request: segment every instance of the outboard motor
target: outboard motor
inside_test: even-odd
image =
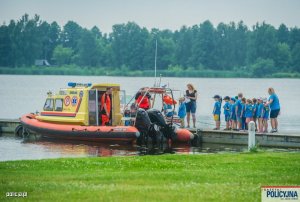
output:
[[[165,138],[169,139],[173,139],[174,135],[175,135],[174,130],[175,132],[175,127],[172,126],[167,124],[162,114],[159,110],[155,109],[149,109],[151,110],[147,110],[147,112],[150,118],[151,122],[161,127],[160,131],[162,132],[165,137]]]
[[[169,125],[167,125],[165,120],[162,114],[159,110],[155,109],[150,109],[148,110],[147,111],[147,112],[152,123],[153,123],[161,127],[166,127]]]
[[[151,125],[152,125],[149,117],[147,112],[143,109],[142,110],[141,108],[137,110],[136,123],[135,122],[136,127],[140,132],[147,133],[150,129]]]

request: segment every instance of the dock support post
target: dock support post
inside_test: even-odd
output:
[[[252,150],[250,149],[254,147],[255,147],[255,128],[256,130],[255,124],[252,120],[250,123],[249,121],[248,128],[248,151]]]

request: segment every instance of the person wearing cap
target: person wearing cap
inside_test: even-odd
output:
[[[233,96],[230,100],[231,108],[230,115],[231,129],[233,130],[237,130],[237,124],[236,126],[237,122],[236,124],[237,120],[235,108],[236,106],[236,100]]]
[[[266,104],[270,106],[271,114],[270,112],[271,126],[272,128],[271,133],[278,132],[278,122],[277,118],[280,112],[280,104],[279,99],[276,93],[275,92],[274,88],[270,88],[269,87],[268,92],[270,96],[268,99],[268,102]]]
[[[257,103],[258,103],[257,105],[256,116],[258,120],[258,132],[262,133],[263,131],[263,109],[264,107],[263,102],[261,97],[257,98]]]
[[[216,95],[213,97],[215,101],[213,112],[213,115],[216,126],[214,129],[215,130],[220,130],[220,125],[221,121],[220,123],[221,107],[221,96],[217,95]]]
[[[226,128],[223,130],[229,130],[231,129],[230,124],[230,114],[231,104],[229,102],[230,98],[229,96],[225,96],[224,99],[225,103],[223,107],[224,111],[225,120],[226,124]]]

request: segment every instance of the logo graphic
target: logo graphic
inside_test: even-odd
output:
[[[300,191],[300,186],[262,186],[261,189],[261,201],[263,202],[288,201],[299,202],[300,200],[300,195],[299,197]]]
[[[70,100],[71,100],[70,96],[66,96],[64,100],[64,102],[65,106],[69,106],[70,104]]]
[[[78,100],[77,96],[73,96],[72,99],[72,106],[76,106],[77,104],[77,100]]]

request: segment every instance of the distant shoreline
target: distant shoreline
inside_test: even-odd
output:
[[[44,67],[38,67],[35,66],[31,67],[0,67],[0,75],[65,75],[92,76],[112,76],[135,77],[154,77],[154,70],[134,70],[134,71],[127,69],[119,69],[103,67],[88,67],[68,66],[56,67],[58,66]],[[286,72],[280,72],[271,74],[264,77],[257,77],[253,75],[250,71],[245,70],[241,71],[239,70],[233,71],[235,70],[228,71],[203,69],[197,70],[190,70],[172,69],[167,70],[157,70],[157,76],[161,75],[164,77],[174,77],[207,78],[300,78],[300,73]]]

